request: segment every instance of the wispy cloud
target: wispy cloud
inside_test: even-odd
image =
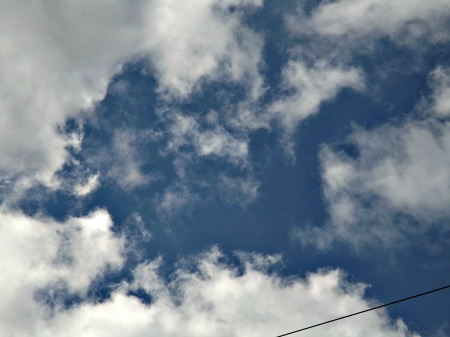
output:
[[[284,136],[288,151],[293,154],[292,144],[290,144],[292,135],[299,123],[314,114],[318,113],[321,104],[327,101],[334,99],[340,90],[344,88],[351,88],[357,90],[364,90],[364,77],[361,70],[341,65],[335,66],[328,64],[326,60],[319,60],[311,67],[309,67],[301,61],[290,60],[286,67],[283,70],[283,80],[284,90],[291,93],[282,96],[280,99],[274,101],[268,108],[269,113],[280,122],[286,132]]]
[[[342,39],[347,42],[363,44],[373,43],[377,39],[383,36],[388,36],[401,44],[417,45],[417,41],[422,38],[434,43],[449,41],[450,36],[448,32],[448,17],[450,13],[450,6],[446,1],[436,0],[425,2],[419,0],[407,1],[370,0],[366,1],[352,0],[342,0],[331,2],[324,2],[315,8],[309,16],[305,16],[301,8],[299,8],[299,17],[294,16],[287,16],[290,27],[295,31],[307,34],[317,34]]]
[[[326,146],[320,151],[323,170],[324,192],[329,204],[330,224],[323,229],[300,230],[297,234],[305,242],[309,240],[320,242],[323,247],[335,239],[348,241],[358,246],[365,242],[380,243],[390,246],[394,242],[402,242],[412,235],[422,235],[432,228],[437,228],[440,233],[450,230],[446,223],[450,217],[448,206],[450,199],[450,175],[448,169],[450,162],[450,131],[448,121],[438,120],[434,116],[443,117],[448,114],[442,93],[448,90],[444,69],[439,68],[432,73],[434,91],[431,96],[431,102],[426,120],[408,120],[398,125],[385,125],[372,130],[355,129],[349,140],[357,149],[359,155],[355,157]]]

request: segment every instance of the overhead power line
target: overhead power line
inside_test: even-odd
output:
[[[395,304],[401,302],[409,300],[426,295],[443,290],[449,288],[450,288],[450,285],[448,285],[443,287],[432,290],[422,293],[401,299],[391,302],[384,304],[371,308],[361,311],[344,316],[327,321],[310,326],[300,329],[283,334],[276,336],[277,337],[282,337],[290,335],[296,333],[300,332],[333,322],[354,316],[378,309]]]

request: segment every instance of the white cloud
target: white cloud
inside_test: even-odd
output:
[[[130,284],[123,282],[113,291],[111,299],[101,303],[86,299],[86,292],[95,280],[105,275],[109,269],[121,269],[125,261],[125,238],[113,234],[111,218],[106,211],[98,210],[87,216],[59,222],[42,216],[31,217],[2,205],[0,209],[0,268],[0,335],[13,336],[162,336],[216,336],[277,334],[368,307],[373,303],[363,298],[363,286],[348,284],[339,270],[319,271],[306,279],[284,278],[268,273],[267,268],[278,258],[251,254],[240,254],[246,269],[243,274],[220,262],[221,255],[216,249],[193,260],[199,272],[178,269],[169,284],[158,275],[158,262],[144,263],[135,270],[135,281]],[[111,77],[119,71],[123,63],[135,57],[150,57],[162,91],[172,97],[185,98],[206,79],[223,79],[247,82],[254,90],[254,99],[262,92],[262,81],[259,71],[263,39],[242,23],[242,10],[263,5],[259,0],[128,1],[19,1],[5,0],[0,14],[0,89],[0,175],[4,181],[17,177],[27,177],[22,182],[26,187],[36,180],[48,186],[58,187],[54,175],[69,158],[68,146],[80,150],[81,139],[79,134],[66,135],[59,131],[67,119],[92,110],[95,103],[103,98]],[[287,127],[316,112],[321,102],[333,98],[341,87],[361,88],[361,76],[357,70],[341,67],[333,68],[321,63],[309,70],[301,63],[291,62],[285,73],[287,89],[293,89],[296,94],[274,104],[271,110]],[[196,118],[177,115],[172,126],[169,150],[177,151],[184,146],[192,146],[198,156],[214,156],[243,167],[247,164],[248,140],[246,135],[233,134],[216,120],[204,128]],[[312,331],[308,335],[389,336],[411,336],[403,322],[392,322],[384,311],[367,313],[359,320],[348,320],[338,325]],[[121,162],[108,173],[126,189],[147,182],[149,178],[141,172],[141,163],[135,150],[133,134],[118,131],[113,138],[114,157]],[[180,185],[168,190],[161,198],[160,209],[169,213],[193,198],[188,188]],[[86,195],[98,186],[98,175],[93,175],[85,185],[76,185],[74,191],[81,196]],[[153,303],[145,305],[127,292],[142,286],[153,298]],[[82,302],[65,309],[61,301],[67,293],[77,293]],[[242,181],[241,190],[253,198],[257,191],[257,183],[250,179]],[[239,7],[232,13],[227,10],[232,6]],[[53,308],[47,304],[54,299]]]
[[[145,133],[141,133],[137,130],[119,130],[114,133],[111,149],[106,151],[109,153],[103,153],[103,160],[108,167],[107,170],[107,175],[119,184],[123,189],[129,189],[146,184],[155,177],[142,173],[141,168],[143,161],[139,154],[138,149],[142,142],[147,138],[152,136]],[[112,154],[108,152],[112,150]]]
[[[0,29],[2,33],[0,48],[0,107],[1,111],[0,136],[0,170],[3,176],[26,174],[48,185],[56,183],[52,179],[54,172],[60,168],[68,156],[65,148],[71,144],[70,137],[57,133],[57,127],[63,125],[67,118],[92,107],[92,103],[103,97],[110,76],[120,70],[120,64],[136,50],[136,45],[133,30],[135,26],[129,19],[139,14],[138,7],[130,1],[113,2],[107,11],[102,4],[89,1],[76,2],[12,1],[6,0],[2,5],[0,16]]]
[[[111,231],[112,222],[106,211],[98,210],[83,218],[70,218],[62,224],[47,218],[32,218],[19,212],[9,210],[2,205],[0,212],[0,266],[2,273],[0,284],[0,335],[13,336],[37,335],[36,330],[39,324],[49,312],[47,308],[40,303],[38,294],[39,290],[64,288],[73,293],[79,293],[82,297],[95,278],[103,275],[107,268],[121,268],[124,260],[122,253],[124,241],[119,237],[114,236]]]
[[[88,195],[97,189],[100,183],[99,182],[99,174],[96,174],[89,177],[87,182],[84,184],[79,184],[74,187],[74,194],[80,197],[83,197]]]
[[[324,60],[318,61],[311,67],[307,67],[303,62],[291,60],[283,70],[283,83],[284,89],[290,93],[269,105],[268,111],[272,118],[278,119],[282,125],[286,133],[284,137],[288,152],[292,155],[293,149],[289,138],[295,130],[299,122],[318,112],[321,104],[332,99],[344,88],[351,88],[357,90],[364,90],[364,81],[363,76],[360,70],[354,68],[342,66],[333,66],[329,64]]]
[[[286,90],[293,90],[292,94],[275,102],[270,106],[269,111],[277,116],[281,119],[283,124],[288,130],[292,130],[296,126],[298,122],[305,119],[311,115],[318,112],[321,103],[334,98],[340,89],[347,87],[359,90],[364,89],[364,83],[361,71],[353,68],[347,68],[343,66],[334,67],[328,64],[324,61],[318,61],[313,67],[309,68],[301,62],[290,61],[283,71],[283,76],[284,86]]]
[[[233,135],[215,120],[210,120],[208,125],[202,128],[199,123],[194,117],[188,116],[184,116],[180,113],[176,113],[171,116],[172,123],[169,128],[170,138],[167,147],[167,151],[177,151],[184,146],[193,146],[196,154],[199,156],[212,156],[224,159],[233,164],[239,166],[244,166],[247,164],[248,150],[248,139],[240,135]]]
[[[289,94],[283,96],[273,103],[264,111],[252,110],[252,104],[247,102],[230,108],[225,114],[225,118],[214,111],[210,111],[205,117],[191,116],[175,111],[165,113],[166,123],[170,126],[168,130],[168,139],[165,153],[177,153],[177,158],[174,162],[180,178],[184,179],[186,175],[186,166],[196,161],[192,155],[180,156],[180,152],[193,153],[200,157],[208,157],[228,162],[246,172],[246,177],[232,179],[224,175],[220,175],[219,192],[227,202],[247,205],[257,198],[259,184],[249,171],[249,133],[255,129],[264,128],[269,129],[270,121],[277,120],[285,131],[282,140],[288,152],[292,153],[291,137],[299,122],[318,112],[321,104],[325,101],[333,99],[342,88],[351,88],[357,90],[364,90],[364,81],[360,70],[342,66],[333,66],[324,61],[318,61],[313,67],[309,68],[300,61],[290,61],[283,71],[284,88]],[[166,196],[179,202],[188,198],[174,198],[173,194],[169,192]]]
[[[431,85],[433,89],[432,101],[432,105],[431,110],[439,117],[446,117],[450,116],[450,68],[438,67],[431,73]]]
[[[252,253],[237,253],[244,271],[224,263],[224,256],[215,248],[203,254],[186,259],[167,281],[159,275],[160,259],[144,262],[135,268],[133,281],[119,283],[112,287],[111,298],[100,303],[87,297],[87,291],[96,279],[101,278],[111,269],[119,270],[124,266],[127,244],[123,236],[113,235],[111,218],[105,210],[97,210],[84,217],[68,219],[61,223],[42,216],[31,217],[1,205],[0,214],[0,267],[2,271],[0,282],[0,335],[49,337],[56,336],[145,336],[149,335],[168,336],[246,336],[275,335],[373,306],[375,301],[363,299],[365,285],[346,282],[344,273],[339,270],[322,270],[305,278],[284,278],[268,271],[282,259],[277,255],[268,256]],[[392,321],[384,310],[365,314],[357,320],[348,320],[311,331],[310,336],[336,335],[361,336],[412,336],[401,320]],[[152,299],[151,304],[145,304],[128,292],[143,289]],[[79,301],[67,308],[63,305],[65,298],[78,293]],[[134,214],[135,220],[142,226],[142,219]],[[139,226],[138,232],[146,229]]]
[[[36,180],[48,186],[58,187],[54,174],[69,158],[67,147],[73,146],[73,137],[57,131],[69,117],[77,117],[81,111],[90,111],[95,103],[103,98],[111,77],[119,71],[123,63],[137,57],[149,57],[153,64],[162,90],[185,97],[204,78],[215,78],[223,74],[234,80],[251,82],[256,89],[262,84],[258,71],[262,41],[260,37],[242,24],[241,9],[261,6],[261,1],[143,1],[116,0],[107,2],[77,1],[18,1],[5,0],[0,15],[0,29],[3,33],[0,39],[0,171],[3,180],[26,176],[28,180],[21,183],[27,187]],[[238,10],[233,13],[227,11],[229,6],[237,6]]]
[[[367,38],[378,38],[384,35],[390,36],[401,43],[408,43],[424,36],[429,37],[432,42],[448,41],[450,37],[448,30],[448,20],[450,16],[450,4],[445,0],[433,0],[429,1],[413,0],[399,0],[395,1],[385,0],[340,0],[331,2],[324,2],[313,11],[311,17],[303,22],[291,18],[291,27],[295,30],[301,30],[307,34],[306,30],[314,31],[322,35],[335,37],[340,36],[346,39],[363,39],[359,42],[368,43]]]
[[[190,1],[168,0],[149,1],[146,11],[146,33],[145,48],[149,50],[152,61],[160,77],[161,89],[171,94],[186,96],[202,78],[216,78],[223,75],[228,76],[233,80],[247,81],[257,93],[261,90],[262,81],[258,70],[261,59],[261,50],[263,43],[262,38],[242,24],[239,11],[230,14],[229,9],[232,5],[241,8],[256,8],[262,5],[262,0],[234,0],[230,1],[212,0],[196,0]]]
[[[438,225],[439,230],[446,230],[450,229],[446,224],[450,216],[448,205],[450,201],[450,174],[448,168],[450,164],[450,124],[426,120],[426,122],[408,122],[398,127],[386,126],[370,131],[359,130],[354,132],[351,139],[360,152],[358,158],[352,158],[342,153],[337,153],[328,148],[324,148],[321,154],[325,187],[325,194],[329,203],[332,226],[327,229],[339,238],[359,244],[363,241],[373,241],[380,240],[385,243],[406,239],[411,233],[422,234],[432,227]],[[421,225],[413,225],[411,221],[403,220],[397,216],[411,216]]]
[[[258,195],[258,184],[251,171],[251,166],[249,162],[249,140],[247,125],[242,125],[233,120],[233,123],[229,123],[228,115],[224,118],[215,111],[211,111],[205,116],[188,115],[175,110],[165,113],[165,122],[168,127],[165,134],[167,137],[164,149],[159,152],[163,156],[174,156],[173,165],[178,179],[175,183],[168,187],[162,196],[157,197],[157,209],[160,216],[171,214],[198,200],[200,196],[191,192],[199,187],[204,191],[214,189],[225,202],[236,203],[245,206],[252,202]],[[198,163],[201,158],[218,161],[227,166],[223,169],[219,169],[212,182],[206,180],[203,175],[197,176]],[[230,165],[241,172],[239,176],[231,178],[224,173]],[[232,118],[236,117],[233,111]]]
[[[446,105],[445,93],[449,86],[446,70],[440,67],[431,73],[432,86],[431,104],[424,106],[430,109],[425,120],[410,120],[396,126],[387,124],[372,130],[355,129],[348,141],[356,147],[358,154],[355,158],[326,146],[320,152],[323,172],[324,192],[329,205],[330,224],[322,228],[312,227],[296,230],[294,235],[304,243],[315,243],[322,248],[329,247],[333,239],[344,240],[358,246],[365,242],[380,242],[384,244],[401,243],[412,235],[422,235],[432,228],[436,228],[441,233],[449,230],[448,221],[450,215],[449,206],[450,200],[450,123],[433,117],[446,117],[450,112],[450,106]]]
[[[197,200],[197,196],[191,193],[186,185],[181,184],[177,184],[167,188],[162,196],[157,197],[156,202],[157,202],[156,209],[157,213],[160,218],[170,217],[178,212],[184,207],[188,205]]]
[[[140,264],[134,271],[135,280],[131,283],[123,283],[112,294],[111,298],[101,303],[86,301],[65,309],[58,305],[52,313],[46,312],[46,304],[32,297],[32,290],[49,280],[48,274],[43,272],[41,263],[52,263],[45,259],[39,259],[41,265],[32,265],[31,260],[35,257],[23,253],[23,257],[29,264],[28,277],[15,279],[2,277],[2,297],[9,296],[15,300],[0,302],[0,309],[8,315],[0,315],[0,332],[4,335],[27,336],[86,336],[90,335],[111,337],[124,335],[132,337],[153,335],[162,336],[259,336],[264,335],[273,336],[353,312],[366,309],[377,303],[363,298],[365,285],[346,282],[344,273],[339,270],[322,270],[308,275],[305,279],[295,278],[284,278],[268,272],[268,268],[279,261],[280,257],[246,253],[237,254],[244,268],[243,273],[221,262],[224,258],[216,248],[211,251],[191,259],[189,263],[198,271],[180,268],[173,274],[172,281],[168,283],[157,274],[161,260]],[[306,336],[386,336],[395,337],[418,336],[411,333],[401,319],[392,321],[384,310],[367,313],[355,319],[349,319],[305,332]],[[128,295],[128,290],[143,288],[152,298],[151,304],[144,304],[135,297]],[[51,256],[56,253],[54,244],[49,246],[44,246],[54,250],[40,253]],[[21,292],[4,292],[7,283]],[[41,277],[41,283],[34,280],[26,284],[36,273]],[[97,253],[97,246],[91,246],[89,252]],[[35,249],[44,244],[38,240]]]

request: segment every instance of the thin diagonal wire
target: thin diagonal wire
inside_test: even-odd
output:
[[[290,335],[296,333],[300,332],[333,322],[354,316],[378,309],[398,303],[409,300],[426,295],[443,290],[449,288],[450,288],[450,284],[446,286],[442,287],[422,293],[408,297],[398,300],[384,304],[371,308],[334,319],[317,324],[300,329],[276,336],[277,337],[282,337]]]

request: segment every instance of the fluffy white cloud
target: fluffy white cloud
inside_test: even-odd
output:
[[[120,65],[132,50],[136,50],[133,25],[128,19],[139,14],[137,6],[128,1],[112,3],[106,12],[102,3],[85,1],[75,3],[68,1],[24,1],[18,2],[8,0],[2,3],[2,10],[0,14],[0,29],[2,33],[0,47],[0,107],[1,111],[0,136],[0,170],[4,176],[22,174],[36,175],[37,179],[47,184],[51,183],[53,173],[61,167],[67,157],[66,146],[71,144],[65,135],[58,134],[57,127],[63,125],[67,117],[78,115],[80,110],[91,108],[93,102],[103,97],[109,77],[119,70]]]
[[[39,291],[65,289],[71,293],[78,293],[82,296],[95,278],[103,275],[108,268],[121,268],[124,260],[123,255],[124,240],[113,235],[111,231],[112,222],[108,214],[104,211],[98,210],[83,218],[71,218],[63,223],[58,223],[53,220],[42,217],[32,218],[19,212],[9,210],[3,205],[0,210],[0,266],[2,273],[0,284],[0,334],[7,336],[27,336],[36,335],[36,329],[42,319],[49,313],[49,309],[40,302]]]
[[[242,25],[240,11],[230,12],[230,7],[245,8],[255,8],[262,5],[262,0],[196,0],[190,1],[168,0],[148,1],[146,11],[147,15],[145,23],[146,27],[145,48],[149,49],[152,61],[160,77],[161,89],[185,97],[197,83],[199,79],[208,78],[216,78],[220,76],[234,80],[246,80],[255,89],[255,98],[261,89],[262,81],[258,69],[261,58],[262,39],[254,32]]]
[[[373,306],[376,302],[364,299],[365,285],[348,283],[342,270],[323,270],[308,275],[305,279],[295,278],[284,278],[268,272],[269,268],[279,261],[281,257],[238,253],[244,272],[221,262],[224,258],[216,248],[185,263],[191,267],[177,269],[171,282],[167,283],[158,273],[160,260],[141,264],[134,271],[134,282],[121,284],[112,294],[111,298],[101,303],[86,300],[69,308],[64,308],[57,304],[51,313],[44,302],[33,296],[33,291],[52,280],[47,270],[53,270],[51,257],[55,257],[58,246],[42,233],[34,231],[34,240],[26,242],[36,245],[30,249],[42,249],[36,257],[30,250],[22,253],[22,275],[7,275],[2,277],[1,292],[3,298],[0,307],[3,313],[0,317],[0,331],[3,335],[24,336],[101,336],[113,337],[126,335],[133,337],[153,335],[164,336],[247,336],[276,335]],[[306,336],[388,336],[395,337],[418,336],[411,333],[401,319],[392,321],[384,310],[363,314],[357,319],[350,319],[305,332]],[[150,304],[145,304],[127,292],[141,288],[153,298]],[[98,243],[87,250],[93,255],[103,248],[101,239]],[[78,277],[74,267],[72,277]]]
[[[446,70],[439,68],[432,72],[433,90],[428,118],[421,121],[409,120],[398,126],[387,125],[371,130],[356,129],[348,140],[359,150],[356,158],[324,146],[321,154],[325,195],[329,203],[330,218],[331,224],[323,229],[312,228],[295,233],[303,242],[314,241],[324,248],[334,238],[343,239],[358,245],[367,241],[379,241],[386,243],[401,241],[413,234],[423,234],[434,226],[440,231],[448,231],[448,227],[450,195],[450,125],[448,121],[433,117],[446,117],[450,112],[450,106],[447,106],[445,93],[450,89]]]
[[[32,217],[3,205],[0,210],[0,266],[2,273],[0,284],[0,334],[7,336],[90,336],[145,336],[149,335],[168,336],[226,336],[238,334],[244,336],[275,335],[372,306],[375,302],[364,299],[365,285],[346,282],[344,273],[339,270],[324,270],[310,274],[306,279],[281,277],[269,271],[280,261],[280,256],[266,256],[253,253],[238,253],[242,269],[223,263],[225,257],[215,248],[208,252],[182,261],[169,282],[158,274],[161,259],[143,262],[133,270],[134,280],[116,284],[109,299],[103,302],[92,301],[86,293],[96,279],[102,278],[109,270],[118,270],[124,266],[128,246],[132,247],[123,236],[113,235],[111,218],[105,210],[97,210],[82,218],[69,218],[62,223],[39,215]],[[311,331],[310,336],[334,335],[363,336],[367,335],[401,337],[412,335],[401,320],[392,321],[385,311],[367,313],[356,320],[350,320]],[[139,289],[145,291],[152,299],[151,304],[145,304],[129,293]],[[80,301],[72,304],[69,308],[63,305],[65,298],[77,293]],[[137,214],[134,219],[141,228],[142,220]]]
[[[11,179],[25,175],[30,181],[37,180],[49,186],[57,186],[58,182],[54,178],[54,172],[60,169],[69,156],[67,148],[73,145],[72,136],[58,130],[69,117],[74,117],[93,108],[94,103],[103,98],[110,78],[120,70],[123,63],[137,57],[150,57],[162,90],[185,97],[202,78],[226,75],[232,80],[245,80],[257,89],[263,83],[258,74],[262,39],[241,23],[241,8],[255,8],[261,5],[261,1],[144,1],[117,0],[109,1],[18,1],[5,0],[0,15],[0,111],[0,173],[3,179]],[[232,13],[227,10],[231,6],[237,6],[238,10]]]
[[[361,240],[380,240],[386,243],[401,239],[407,234],[425,232],[433,225],[449,218],[450,214],[448,207],[450,200],[450,175],[448,169],[450,162],[450,127],[448,123],[428,121],[429,122],[410,122],[399,127],[387,126],[371,131],[357,131],[352,135],[352,140],[359,150],[359,156],[355,159],[341,153],[336,153],[326,147],[322,152],[323,176],[325,184],[325,194],[330,204],[331,221],[333,225],[329,230],[347,240],[357,242]],[[412,216],[421,226],[413,225],[411,221],[402,220],[398,216]],[[439,227],[443,230],[450,229],[444,221]]]

